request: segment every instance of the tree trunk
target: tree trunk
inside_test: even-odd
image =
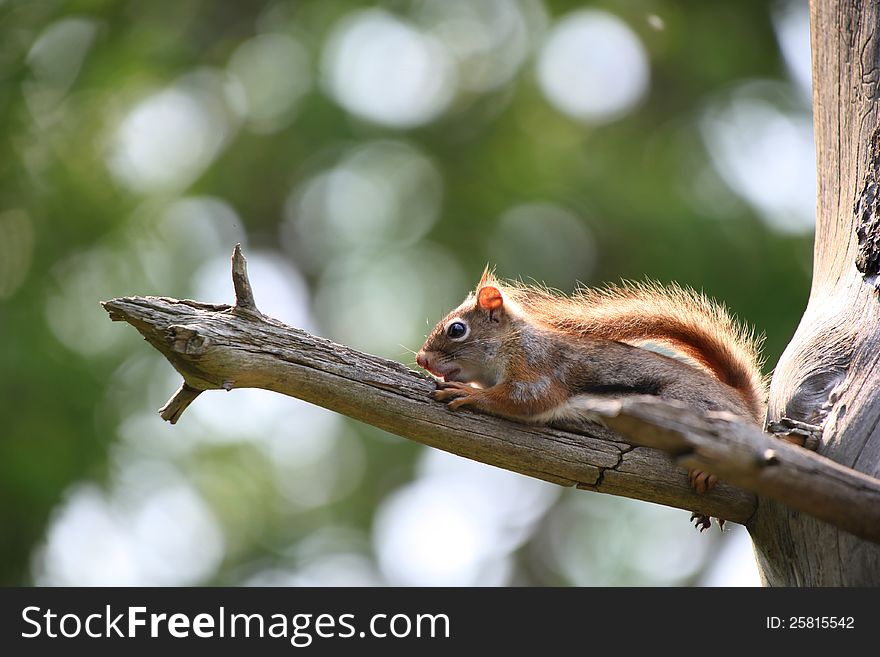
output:
[[[775,420],[782,416],[824,426],[818,452],[841,464],[876,477],[880,474],[880,269],[880,114],[876,103],[880,73],[879,3],[873,2],[842,2],[838,0],[811,0],[814,129],[817,148],[818,192],[814,271],[810,299],[801,324],[777,365],[770,392],[768,419]],[[880,547],[763,497],[749,527],[765,584],[785,586],[880,585]]]

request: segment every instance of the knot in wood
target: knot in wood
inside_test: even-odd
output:
[[[198,356],[203,354],[210,342],[209,338],[200,334],[197,328],[183,325],[173,325],[168,327],[167,334],[167,338],[171,348],[175,352],[192,356]]]

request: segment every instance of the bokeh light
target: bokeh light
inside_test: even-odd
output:
[[[500,219],[493,238],[499,272],[544,272],[543,283],[553,286],[573,286],[575,281],[588,279],[595,263],[595,245],[584,221],[560,206],[548,203],[533,203],[510,208]]]
[[[354,13],[346,17],[335,28],[326,45],[322,63],[324,84],[329,93],[347,110],[367,120],[394,127],[409,128],[431,121],[444,111],[454,97],[457,84],[451,56],[441,42],[412,24],[382,10],[375,9]]]
[[[70,490],[66,503],[59,509],[35,566],[35,580],[43,585],[86,586],[182,586],[200,582],[217,568],[223,555],[223,539],[221,531],[201,496],[188,484],[165,467],[140,463],[129,475],[137,480],[139,496],[125,501],[109,498],[97,487],[89,485]]]
[[[728,534],[723,546],[713,560],[701,584],[705,586],[732,587],[756,587],[761,585],[760,576],[754,556],[752,544],[747,532],[743,526],[735,525],[726,529]]]
[[[424,0],[414,4],[415,20],[445,45],[455,58],[460,86],[463,90],[480,93],[494,90],[508,82],[519,70],[546,28],[547,18],[543,5],[535,0]]]
[[[306,267],[322,268],[329,259],[338,254],[370,252],[387,248],[391,244],[403,247],[414,243],[425,235],[437,219],[441,208],[443,189],[442,179],[433,162],[416,148],[404,142],[392,141],[376,141],[359,145],[345,151],[336,165],[318,174],[292,192],[285,205],[286,222],[282,236],[290,249]]]
[[[242,88],[244,99],[243,113],[247,118],[247,128],[259,133],[271,133],[282,129],[293,120],[297,103],[310,90],[312,82],[309,56],[305,47],[287,34],[272,33],[255,36],[238,46],[229,61],[228,70]]]
[[[92,44],[99,26],[96,21],[83,17],[69,17],[54,22],[44,29],[34,42],[27,55],[27,60],[32,76],[23,82],[22,89],[27,104],[35,120],[42,123],[49,112],[55,108],[68,92],[76,80],[88,51]]]
[[[107,164],[112,174],[120,184],[133,191],[143,193],[168,192],[185,189],[197,179],[219,154],[237,128],[234,114],[225,101],[229,82],[223,74],[216,71],[202,70],[185,76],[173,86],[141,100],[121,121],[108,155]]]
[[[123,343],[125,338],[107,324],[105,314],[98,301],[123,295],[127,285],[132,285],[141,276],[138,263],[111,249],[95,248],[85,252],[72,254],[54,266],[53,273],[54,283],[45,302],[45,314],[49,327],[57,339],[69,349],[87,356],[93,356],[111,351]]]
[[[809,104],[812,94],[812,78],[811,55],[809,24],[809,4],[794,0],[788,0],[777,4],[773,16],[773,23],[777,37],[787,69],[803,95],[805,102]]]
[[[496,586],[510,583],[512,568],[510,555],[528,536],[533,525],[559,494],[558,488],[540,481],[498,469],[488,469],[470,461],[435,451],[424,451],[420,477],[414,482],[397,490],[377,511],[375,538],[379,563],[385,576],[391,584],[425,586]]]
[[[466,279],[454,258],[440,248],[425,245],[403,253],[397,252],[377,257],[373,255],[345,256],[333,261],[332,265],[318,283],[315,304],[316,312],[331,338],[362,350],[414,364],[414,356],[433,324],[451,307],[458,304],[475,283]]]
[[[778,98],[785,98],[786,90],[772,83],[752,82],[737,88],[726,97],[709,105],[703,117],[702,132],[713,164],[729,186],[751,205],[768,224],[776,230],[795,233],[812,231],[815,223],[816,162],[810,115],[804,112],[782,110]]]
[[[538,538],[546,548],[541,553],[547,567],[555,570],[571,583],[580,586],[605,586],[617,581],[659,586],[669,585],[692,577],[700,571],[714,544],[713,535],[701,536],[702,540],[692,540],[695,530],[688,521],[689,515],[684,511],[641,503],[624,498],[602,497],[597,500],[575,494],[566,496],[550,516],[544,534]],[[638,541],[626,527],[636,530],[636,534],[652,537],[648,542]],[[602,526],[604,531],[598,535],[594,528]]]
[[[611,14],[600,10],[581,10],[563,17],[552,28],[538,60],[537,73],[540,86],[547,99],[560,111],[574,118],[597,124],[613,121],[631,110],[646,95],[650,75],[647,55],[638,37],[623,21]]]
[[[287,568],[265,568],[250,577],[246,583],[253,586],[267,585],[278,586],[379,586],[386,584],[369,555],[369,541],[366,534],[348,527],[336,526],[326,526],[310,534],[284,552],[284,562],[288,564]]]

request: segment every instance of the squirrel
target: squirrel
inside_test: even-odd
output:
[[[654,283],[627,284],[597,289],[580,287],[569,297],[544,287],[498,280],[487,266],[474,292],[437,324],[416,356],[416,363],[439,379],[435,396],[454,410],[466,406],[498,416],[534,424],[591,418],[584,400],[597,396],[653,395],[663,399],[676,400],[703,411],[726,411],[760,425],[765,412],[766,384],[761,372],[759,341],[722,307],[696,291],[677,286],[663,287]],[[703,493],[714,485],[716,476],[692,470],[689,477],[696,491]],[[682,358],[675,358],[644,347],[648,345],[668,349]],[[698,528],[708,529],[708,518],[695,513]]]

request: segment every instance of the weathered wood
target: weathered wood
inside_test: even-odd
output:
[[[880,112],[877,101],[880,78],[880,4],[873,2],[843,2],[836,0],[811,1],[811,35],[813,59],[813,107],[818,169],[818,190],[814,272],[810,299],[800,326],[776,368],[770,392],[768,419],[777,420],[781,415],[824,427],[818,452],[843,465],[876,477],[880,474],[880,302],[878,283],[880,264]],[[763,500],[750,528],[765,583],[776,585],[880,585],[880,547],[769,500]]]
[[[247,271],[247,261],[242,253],[240,244],[236,244],[234,248],[232,260],[232,277],[236,300],[235,304],[235,308],[240,311],[245,311],[255,313],[259,313],[256,305],[252,288]]]
[[[161,418],[175,425],[183,413],[194,400],[200,395],[203,391],[190,387],[185,381],[181,386],[162,408],[158,411]]]
[[[595,423],[573,430],[528,426],[464,410],[454,412],[432,398],[435,381],[398,363],[355,351],[257,314],[236,312],[235,307],[156,297],[129,297],[110,300],[103,304],[114,320],[126,320],[169,360],[192,390],[212,390],[248,387],[261,388],[300,398],[426,445],[554,483],[655,502],[743,523],[751,517],[757,504],[754,495],[723,483],[704,496],[696,494],[689,484],[685,471],[669,455],[654,449],[630,446],[609,430]]]
[[[860,537],[880,544],[880,481],[804,449],[768,435],[726,413],[699,414],[681,404],[646,397],[635,397],[594,404],[594,410],[602,415],[608,425],[631,441],[679,455],[678,462],[687,468],[711,472],[729,483],[784,503],[790,509],[800,510]]]

